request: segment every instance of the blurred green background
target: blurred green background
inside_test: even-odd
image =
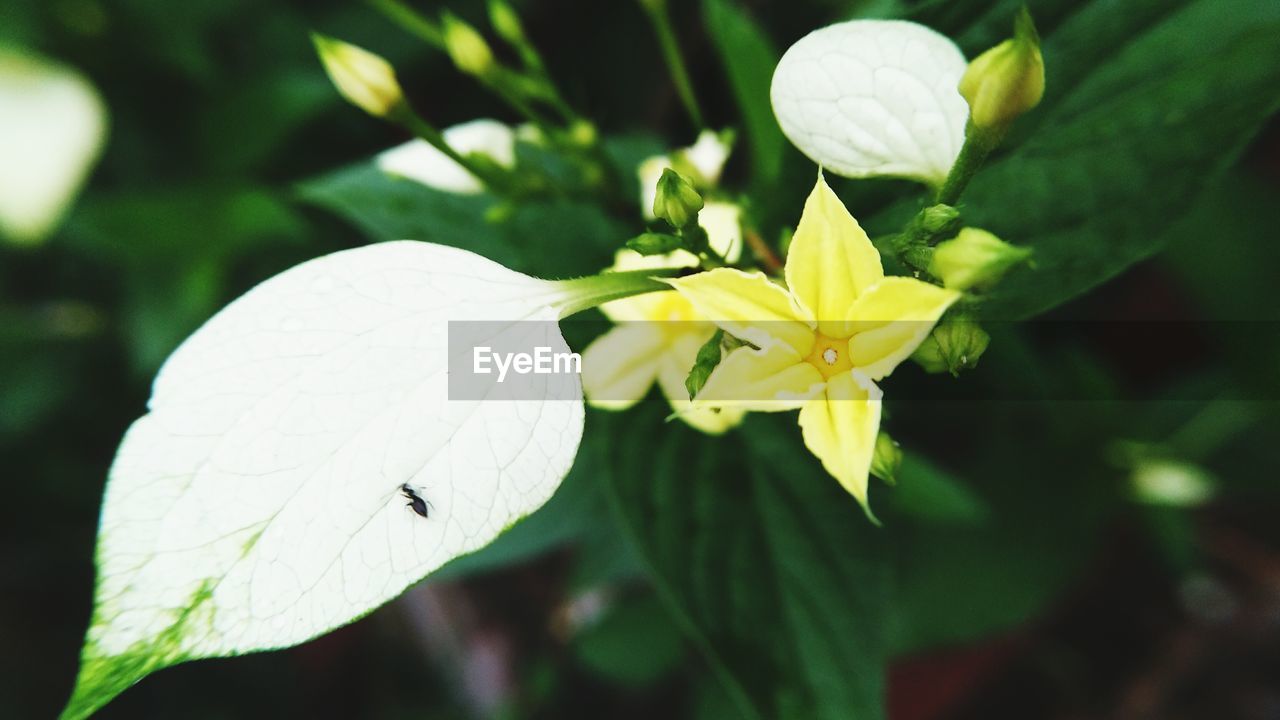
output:
[[[1030,2],[1044,38],[1050,93],[967,197],[973,222],[1038,249],[1039,270],[1012,278],[993,318],[1038,318],[989,324],[994,341],[977,369],[955,380],[906,367],[892,378],[886,425],[908,453],[897,487],[872,490],[886,527],[875,530],[802,448],[792,418],[759,417],[719,442],[663,420],[668,408],[658,400],[623,415],[590,414],[580,459],[553,502],[482,553],[462,560],[366,619],[295,649],[167,668],[111,702],[100,717],[733,718],[848,718],[888,713],[891,718],[1280,717],[1280,416],[1279,248],[1274,217],[1280,178],[1280,13],[1270,1]],[[519,269],[557,278],[597,271],[641,225],[637,215],[569,201],[528,204],[503,220],[488,212],[493,199],[453,197],[377,175],[367,158],[408,137],[342,103],[317,62],[307,33],[318,29],[389,57],[419,112],[441,127],[479,117],[520,120],[434,52],[362,2],[210,0],[7,0],[0,13],[0,41],[77,67],[103,94],[111,116],[108,145],[86,188],[58,232],[40,247],[0,246],[0,469],[7,481],[0,519],[0,715],[50,718],[69,694],[91,601],[96,518],[106,471],[125,427],[144,410],[150,380],[168,352],[219,308],[255,283],[307,258],[373,241],[409,237],[469,247]],[[725,185],[753,195],[752,211],[772,238],[795,221],[814,167],[776,136],[762,91],[778,51],[822,24],[853,17],[913,17],[955,38],[970,57],[1002,38],[1017,3],[998,1],[673,1],[673,16],[711,125],[743,128],[749,136],[730,164]],[[631,2],[549,0],[516,4],[571,103],[598,122],[625,177],[640,158],[694,139],[640,9]],[[906,182],[838,183],[849,209],[875,231],[893,231],[918,200]],[[1213,496],[1184,507],[1141,502],[1134,483],[1165,471],[1208,477]],[[484,4],[458,0],[447,8],[484,27]],[[566,330],[578,350],[599,326],[586,323]]]

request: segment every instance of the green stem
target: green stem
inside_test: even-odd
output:
[[[554,281],[560,290],[565,291],[568,297],[558,304],[561,319],[611,301],[647,293],[670,290],[671,286],[661,281],[661,277],[671,277],[681,271],[676,268],[618,272],[606,272],[598,275],[566,280]]]
[[[387,118],[401,125],[455,162],[477,178],[491,190],[498,194],[505,194],[511,189],[506,177],[497,176],[487,167],[481,167],[448,145],[440,131],[417,115],[407,104],[403,104],[399,110],[393,110]]]
[[[379,11],[390,20],[411,34],[416,36],[439,49],[444,49],[445,45],[442,32],[438,25],[408,6],[398,0],[367,0],[371,6]]]
[[[970,123],[966,129],[965,141],[960,152],[936,198],[935,203],[949,205],[955,205],[966,187],[982,166],[992,150],[998,146],[1003,137],[1003,130],[979,130]]]
[[[658,38],[663,55],[679,95],[694,125],[699,129],[705,128],[703,118],[682,53],[671,23],[666,0],[638,0],[650,19]]]

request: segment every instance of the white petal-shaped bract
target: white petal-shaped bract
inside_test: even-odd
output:
[[[101,149],[106,133],[106,110],[100,96],[85,78],[75,71],[39,58],[0,49],[0,237],[19,243],[36,243],[53,230],[88,174]]]
[[[481,182],[466,169],[425,141],[416,139],[382,152],[376,159],[376,164],[384,172],[416,181],[434,189],[459,194],[475,194],[484,191]],[[447,128],[441,133],[448,146],[464,156],[474,153],[486,155],[501,166],[511,168],[515,163],[516,131],[509,126],[494,120],[478,119]]]
[[[967,66],[962,53],[950,39],[924,26],[903,20],[854,20],[821,28],[798,41],[782,56],[773,76],[771,93],[774,112],[785,134],[802,152],[830,172],[848,177],[893,176],[912,178],[936,185],[944,181],[963,144],[968,107],[956,88]]]
[[[186,659],[234,654],[295,644],[351,621],[385,602],[452,558],[478,549],[549,499],[572,464],[583,430],[582,394],[577,375],[547,376],[544,400],[452,401],[447,392],[447,332],[450,321],[548,321],[519,327],[546,327],[538,343],[567,352],[556,322],[564,291],[554,283],[525,276],[464,250],[404,240],[344,251],[303,263],[257,286],[208,321],[169,358],[155,381],[148,413],[129,428],[110,472],[102,512],[97,551],[98,575],[94,617],[88,632],[76,692],[63,717],[83,717],[148,672]],[[405,483],[431,504],[426,519],[406,506]]]

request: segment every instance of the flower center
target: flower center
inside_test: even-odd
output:
[[[704,332],[709,325],[698,321],[698,317],[689,301],[674,291],[655,293],[647,298],[650,303],[645,313],[645,320],[656,323],[665,338],[671,339],[690,332]]]
[[[824,378],[829,378],[839,373],[851,370],[853,366],[848,354],[848,339],[835,339],[817,332],[812,350],[805,360],[816,368]]]

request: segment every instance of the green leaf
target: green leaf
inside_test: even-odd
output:
[[[126,296],[122,321],[137,373],[148,376],[180,342],[210,316],[225,299],[228,267],[235,261],[294,243],[306,234],[306,227],[296,209],[275,193],[256,188],[212,186],[89,197],[72,216],[66,230],[67,242],[79,251],[121,268]]]
[[[1062,97],[1047,108],[1033,134],[1016,152],[981,172],[964,196],[966,222],[1034,248],[1036,267],[1016,270],[994,291],[984,312],[987,317],[1020,318],[1038,314],[1095,286],[1161,248],[1164,228],[1176,220],[1205,184],[1228,166],[1265,120],[1280,107],[1280,6],[1259,0],[1202,0],[1191,3],[1153,27],[1131,27],[1132,18],[1110,3],[1093,3],[1047,39],[1044,48],[1050,88],[1055,82],[1055,67],[1071,58],[1063,46],[1074,46],[1083,30],[1107,23],[1130,27],[1130,32]],[[1140,3],[1134,13],[1145,20],[1152,12]]]
[[[944,523],[975,524],[987,517],[989,510],[985,502],[961,481],[917,454],[906,453],[898,474],[898,481],[891,495],[891,502],[901,513],[923,520]]]
[[[880,534],[865,519],[855,501],[827,476],[799,442],[793,417],[750,417],[740,433],[709,440],[677,423],[659,424],[664,408],[648,405],[636,412],[609,418],[617,443],[612,449],[607,488],[616,516],[649,569],[658,592],[724,687],[740,717],[812,716],[822,718],[881,717],[888,582]],[[645,444],[626,441],[643,433]]]
[[[884,715],[883,694],[889,578],[885,561],[884,534],[865,520],[855,502],[817,464],[797,439],[796,429],[789,427],[791,417],[768,417],[769,421],[744,424],[744,432],[754,462],[753,485],[758,495],[762,529],[767,533],[783,616],[782,629],[792,638],[806,688],[813,699],[816,717],[838,720],[845,718],[874,718]]]
[[[712,372],[722,359],[721,344],[725,336],[723,330],[717,329],[713,334],[699,349],[695,357],[695,361],[685,381],[685,386],[690,398],[694,398],[704,385]]]
[[[528,202],[506,207],[490,194],[468,195],[439,191],[408,179],[387,175],[370,162],[343,169],[302,183],[297,190],[303,199],[347,218],[374,241],[413,239],[464,248],[514,269],[549,278],[594,274],[611,263],[613,252],[632,231],[595,206],[579,202]]]
[[[675,668],[683,655],[684,647],[681,635],[660,603],[650,596],[622,601],[596,623],[590,626],[576,639],[574,648],[579,661],[593,671],[622,685],[640,687],[650,685]]]
[[[298,189],[302,199],[332,211],[352,222],[373,241],[412,239],[463,247],[510,267],[519,262],[521,253],[503,233],[500,225],[486,219],[486,211],[496,203],[492,196],[456,194],[433,189],[415,181],[389,175],[369,161],[303,182]]]
[[[774,69],[781,55],[775,48],[770,39],[749,15],[732,0],[703,0],[704,22],[722,62],[741,114],[750,148],[753,179],[760,187],[767,187],[779,177],[786,141],[773,115],[770,97],[770,84]]]

